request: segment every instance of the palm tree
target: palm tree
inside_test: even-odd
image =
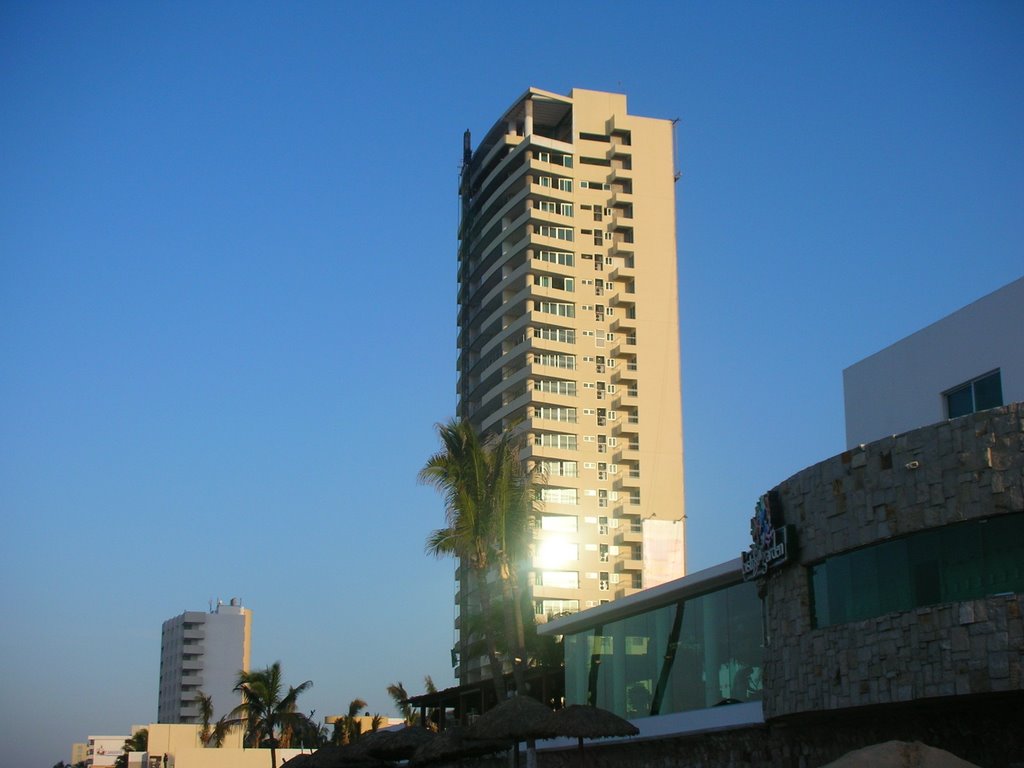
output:
[[[252,671],[240,671],[235,691],[241,693],[243,702],[232,710],[230,723],[244,726],[243,745],[249,747],[269,746],[271,754],[271,768],[276,768],[276,750],[278,746],[287,746],[293,731],[305,727],[306,716],[296,710],[296,700],[300,694],[312,687],[312,682],[307,680],[296,687],[289,687],[286,694],[282,695],[283,687],[280,662],[276,662],[265,669]]]
[[[524,670],[528,666],[519,564],[528,559],[532,545],[531,524],[537,513],[538,504],[533,471],[524,469],[519,457],[519,444],[511,435],[506,432],[492,447],[492,463],[494,467],[493,491],[496,501],[494,508],[495,550],[501,584],[507,649],[512,653],[513,673],[517,691],[525,692]]]
[[[408,700],[409,696],[401,681],[387,686],[387,692],[394,702],[396,707],[403,718],[406,726],[410,726],[415,725],[418,721],[418,713],[414,711]]]
[[[515,564],[526,552],[529,540],[529,519],[534,513],[530,475],[524,472],[518,458],[518,446],[510,432],[483,442],[469,421],[454,420],[437,427],[443,449],[430,457],[419,474],[420,481],[433,486],[444,495],[447,527],[432,532],[426,544],[427,552],[437,557],[456,556],[472,581],[482,614],[491,615],[491,593],[486,576],[497,566],[503,582],[502,591],[508,593],[504,609],[510,611],[504,630],[515,640],[505,643],[508,649],[522,649],[515,614],[511,607],[518,589]],[[494,632],[483,636],[497,698],[505,698],[503,667],[499,660]],[[514,653],[517,684],[521,688],[521,667],[525,665],[524,654]]]
[[[365,708],[368,704],[364,700],[357,698],[351,701],[348,708],[347,714],[335,722],[334,733],[331,741],[336,745],[342,746],[353,743],[360,736],[361,728],[359,718],[359,711]]]
[[[226,738],[228,732],[233,728],[236,723],[227,715],[223,715],[213,726],[209,739],[209,743],[213,745],[213,747],[218,748],[222,747],[224,739]]]
[[[213,718],[214,712],[212,700],[212,696],[205,694],[202,690],[197,690],[194,701],[199,710],[201,723],[201,729],[199,735],[200,741],[204,747],[208,746],[212,738],[213,734],[211,727],[211,722]]]
[[[315,718],[315,709],[311,711],[305,718],[301,726],[294,729],[291,735],[291,747],[317,749],[330,741],[326,726],[317,724]]]
[[[114,764],[115,768],[126,768],[128,763],[128,753],[133,752],[144,752],[148,751],[148,728],[141,728],[130,736],[124,743],[122,754],[117,757]]]

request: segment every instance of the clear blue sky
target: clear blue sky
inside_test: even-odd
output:
[[[254,665],[281,660],[289,681],[314,680],[302,704],[320,715],[340,711],[357,695],[387,714],[386,684],[400,680],[416,692],[425,674],[451,685],[452,564],[425,558],[423,540],[441,521],[441,501],[414,476],[436,444],[432,424],[452,416],[455,404],[455,185],[464,129],[481,134],[528,85],[566,93],[573,86],[626,92],[632,113],[680,119],[679,256],[689,555],[693,570],[733,557],[744,547],[753,502],[767,487],[844,448],[841,369],[1024,273],[1024,5],[1014,2],[603,3],[494,5],[462,3],[6,2],[0,8],[0,505],[1,516],[0,749],[3,764],[50,767],[89,733],[117,733],[156,717],[160,625],[167,617],[237,595],[254,611]]]

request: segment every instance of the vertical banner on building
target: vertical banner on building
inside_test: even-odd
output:
[[[679,521],[649,519],[643,521],[643,558],[644,588],[652,587],[682,577],[684,573],[683,524]]]

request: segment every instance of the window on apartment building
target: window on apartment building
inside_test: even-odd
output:
[[[553,238],[566,241],[573,241],[574,237],[572,228],[559,227],[546,225],[541,225],[537,227],[537,234],[541,236]]]
[[[535,614],[552,617],[556,617],[567,614],[575,613],[579,611],[579,600],[544,599],[535,601]]]
[[[539,353],[534,356],[534,364],[569,369],[576,369],[576,360],[575,355],[562,354],[556,353]]]
[[[534,284],[542,287],[563,290],[570,292],[574,291],[574,278],[566,277],[555,275],[534,275]]]
[[[542,474],[548,478],[557,477],[578,477],[578,466],[576,461],[569,461],[545,460],[538,463],[538,469]]]
[[[571,423],[577,423],[577,408],[559,406],[540,406],[535,409],[535,418]]]
[[[557,488],[545,487],[540,489],[540,500],[547,503],[566,504],[574,505],[578,503],[578,493],[577,489],[571,488]]]
[[[542,301],[537,301],[535,304],[535,310],[541,312],[566,317],[575,317],[575,305],[569,303]]]
[[[576,339],[574,329],[569,329],[545,326],[541,326],[534,329],[533,337],[542,339],[570,344],[574,344]]]
[[[960,385],[944,394],[948,418],[954,418],[987,409],[1003,405],[1000,370],[998,369],[973,380]]]
[[[544,514],[542,517],[542,530],[550,531],[575,533],[578,528],[578,521],[577,517],[570,515],[558,515]]]
[[[558,180],[558,189],[562,191],[568,192],[572,192],[572,179],[560,178]]]
[[[566,266],[574,266],[574,254],[566,252],[542,250],[534,253],[534,259]]]
[[[567,450],[577,450],[577,436],[573,434],[547,433],[538,433],[534,439],[534,444],[538,446],[557,448]]]
[[[541,571],[536,574],[538,586],[573,589],[579,589],[579,574],[575,571]]]
[[[534,384],[534,389],[538,391],[570,396],[576,396],[577,392],[577,387],[576,382],[554,379],[537,379]]]

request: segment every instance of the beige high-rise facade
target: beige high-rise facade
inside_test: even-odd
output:
[[[523,459],[543,473],[542,512],[529,581],[537,619],[590,607],[684,575],[683,428],[680,391],[673,140],[672,121],[628,115],[625,95],[574,89],[568,97],[531,88],[512,105],[474,150],[467,131],[460,187],[462,205],[459,235],[459,414],[485,434],[510,429],[524,433]],[[464,683],[479,679],[486,663],[467,654],[467,618],[475,606],[464,588],[458,596],[461,660],[457,674]]]

